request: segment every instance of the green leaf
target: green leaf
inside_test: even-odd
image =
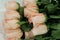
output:
[[[43,2],[36,2],[38,3],[36,4],[40,6],[42,3]]]
[[[32,24],[26,23],[22,25],[21,24],[21,29],[25,32],[26,31],[30,31],[32,28],[33,27]]]
[[[23,15],[24,11],[24,7],[20,7],[19,9],[20,15]]]
[[[39,9],[39,12],[44,12],[46,10],[42,9]]]
[[[37,36],[36,35],[35,40],[44,40],[46,39],[41,37],[43,36]]]
[[[52,31],[52,37],[56,39],[60,39],[60,30],[55,30],[57,31]]]
[[[51,15],[50,18],[60,19],[60,15]]]
[[[54,23],[56,24],[52,24],[51,27],[51,28],[55,29],[60,30],[60,23]]]
[[[21,4],[17,3],[19,6],[20,7],[16,10],[21,14],[19,15],[23,15],[24,11],[24,7],[23,7],[19,5]]]
[[[26,23],[25,21],[21,21],[23,22],[18,22],[19,25],[22,25]]]
[[[48,12],[52,12],[56,10],[57,6],[58,5],[49,4],[44,7],[47,8]]]
[[[40,1],[44,4],[49,4],[50,2],[50,0],[42,0]]]

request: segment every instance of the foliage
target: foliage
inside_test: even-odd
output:
[[[39,9],[37,10],[40,12],[42,12],[46,14],[48,18],[47,22],[46,23],[49,29],[49,32],[46,34],[44,35],[46,36],[42,35],[44,38],[43,37],[42,40],[55,40],[60,39],[60,33],[59,35],[60,31],[60,11],[59,13],[60,9],[60,4],[59,6],[60,1],[58,0],[38,0],[37,3]],[[36,40],[40,40],[41,38],[39,39],[39,37],[36,38],[38,39]],[[47,37],[49,39],[44,39]]]

